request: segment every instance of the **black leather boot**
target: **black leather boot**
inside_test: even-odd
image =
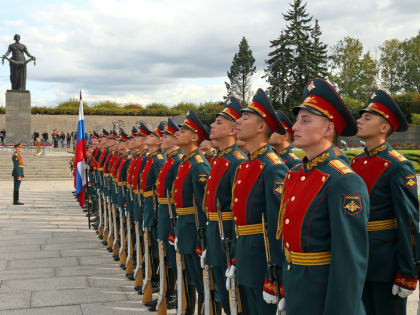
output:
[[[198,302],[197,300],[198,308],[198,314],[200,315],[204,315],[204,294],[202,294],[198,293]]]
[[[23,205],[24,203],[19,202],[19,191],[14,191],[13,201],[13,205]]]
[[[187,287],[187,304],[188,304],[185,315],[192,315],[195,313],[196,297],[196,293],[195,286],[189,285]]]

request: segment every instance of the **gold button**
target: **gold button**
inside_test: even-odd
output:
[[[289,219],[286,219],[285,222],[285,224],[289,224],[290,220],[289,222]]]
[[[290,174],[288,174],[288,179],[290,179]]]
[[[175,192],[177,192],[177,189],[175,189]]]
[[[239,179],[237,184],[240,184],[241,183],[241,179],[240,181]]]
[[[286,247],[289,248],[290,245],[287,241],[286,243]]]
[[[208,194],[211,192],[207,191],[207,195]]]
[[[263,165],[260,165],[261,170],[263,167]]]
[[[228,166],[229,165],[227,161],[225,165]]]
[[[326,178],[324,175],[322,178],[322,182],[323,182],[327,179]]]
[[[304,181],[306,178],[307,177],[303,176],[301,177],[301,181]]]
[[[355,163],[355,160],[352,160],[352,163]]]
[[[236,197],[234,201],[237,202],[238,200]]]
[[[389,165],[388,164],[386,161],[384,164],[385,167]]]
[[[364,164],[367,164],[368,163],[366,159],[364,162]]]
[[[211,176],[209,176],[209,179],[211,179]]]
[[[235,221],[237,221],[237,217],[235,215],[234,220]]]
[[[294,201],[295,200],[295,196],[292,196],[291,199],[291,201]]]
[[[247,168],[250,166],[247,164],[246,167]]]
[[[175,178],[178,179],[178,176]]]
[[[207,220],[206,225],[209,225],[209,221],[208,222]]]
[[[287,270],[290,270],[291,268],[290,264],[289,266],[288,264]]]
[[[214,161],[213,164],[216,165],[216,161]]]

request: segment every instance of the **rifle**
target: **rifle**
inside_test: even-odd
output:
[[[213,315],[215,307],[214,302],[214,298],[213,294],[214,288],[213,281],[210,268],[206,263],[203,272],[204,296],[204,315]],[[206,246],[204,231],[204,228],[200,225],[199,220],[198,213],[195,200],[195,196],[193,194],[193,205],[194,209],[195,221],[196,226],[200,241],[200,246],[204,253]],[[199,314],[201,311],[199,309]]]
[[[127,245],[127,241],[125,231],[124,209],[124,202],[123,204],[123,205],[120,209],[120,242],[119,259],[120,257],[119,263],[120,267],[124,269],[125,267],[127,256],[127,251],[126,249]],[[122,191],[126,191],[123,185],[122,187]],[[125,201],[126,200],[124,196],[125,195],[123,192],[123,200]]]
[[[134,276],[135,280],[134,285],[135,289],[139,291],[141,289],[143,282],[144,276],[143,271],[143,267],[142,267],[144,259],[143,258],[143,250],[141,242],[141,235],[140,230],[139,223],[135,223],[135,227],[136,247],[136,267],[134,272]],[[142,207],[142,203],[140,195],[138,197],[139,208],[141,209]]]
[[[114,206],[112,209],[113,224],[114,238],[112,246],[112,254],[115,259],[116,259],[119,254],[119,231],[118,227],[117,218],[118,208],[117,210],[118,204],[114,204]],[[117,195],[118,193],[118,188],[117,183],[118,182],[114,181],[114,188]],[[117,200],[118,202],[118,197]]]
[[[86,180],[85,193],[85,204],[87,207],[88,221],[88,225],[89,229],[91,229],[91,225],[90,223],[91,219],[90,214],[89,197],[89,182],[88,169],[86,166],[85,171]]]
[[[151,247],[149,236],[149,228],[145,226],[144,236],[145,258],[145,280],[142,287],[143,293],[142,304],[147,303],[152,301],[152,283],[151,285],[152,270],[150,250],[150,245]]]
[[[176,250],[176,257],[177,279],[177,315],[185,314],[188,306],[187,301],[188,301],[187,296],[187,290],[186,292],[187,285],[185,275],[185,266],[184,257],[180,254],[178,250]],[[176,237],[176,222],[172,207],[172,197],[167,189],[168,202],[168,206],[169,214],[174,233]]]
[[[262,226],[263,230],[264,244],[266,256],[267,265],[268,273],[268,279],[269,281],[274,283],[274,286],[275,294],[278,300],[279,300],[280,296],[280,288],[277,275],[277,266],[273,264],[272,265],[271,259],[270,246],[267,231],[265,217],[263,212],[262,215]]]
[[[224,250],[226,257],[226,265],[229,269],[231,265],[231,258],[230,247],[231,241],[225,237],[222,217],[222,213],[220,203],[217,197],[217,205],[216,210],[218,215],[218,219],[219,235],[221,239],[222,247]],[[236,315],[242,312],[239,290],[236,284],[236,279],[234,275],[230,280],[229,298],[230,304],[231,315]]]
[[[127,211],[127,238],[127,251],[126,270],[125,274],[127,277],[132,276],[133,272],[133,246],[131,230],[131,217],[129,212]],[[130,188],[129,188],[131,203],[133,203],[132,193],[132,189]]]
[[[157,304],[157,314],[160,315],[166,315],[167,313],[166,297],[167,285],[167,276],[166,272],[165,253],[164,244],[162,240],[160,240],[159,243],[159,281],[160,281],[159,294]]]

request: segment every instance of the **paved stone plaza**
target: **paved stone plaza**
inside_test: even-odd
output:
[[[114,314],[152,314],[140,303],[140,297],[133,289],[132,282],[126,279],[122,271],[101,243],[94,230],[88,229],[86,216],[77,205],[71,193],[73,189],[73,181],[23,181],[21,188],[21,201],[26,204],[22,206],[12,206],[12,181],[0,182],[0,275],[0,314],[20,314],[53,315],[66,314],[73,315],[99,314],[103,315]],[[416,315],[418,291],[409,300],[409,315]]]
[[[72,193],[72,180],[63,182],[45,181],[23,181],[21,188],[21,201],[26,204],[22,206],[11,206],[13,182],[9,181],[0,182],[0,274],[0,314],[19,314],[56,315],[61,314],[78,315],[84,314],[151,314],[141,303],[139,295],[133,289],[133,282],[126,279],[123,272],[102,245],[94,230],[88,230],[87,218],[76,203]]]

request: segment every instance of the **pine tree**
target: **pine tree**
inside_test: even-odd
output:
[[[285,30],[278,39],[270,42],[270,46],[273,50],[269,54],[269,58],[266,62],[267,66],[264,76],[270,85],[268,89],[268,93],[272,102],[275,107],[287,112],[295,105],[302,101],[302,91],[310,79],[317,77],[325,77],[327,72],[327,45],[323,43],[320,38],[321,32],[317,19],[314,26],[311,25],[312,18],[306,11],[306,4],[299,0],[295,0],[290,4],[291,8],[283,16],[287,24]]]
[[[288,47],[288,43],[287,38],[282,30],[280,37],[278,39],[270,41],[270,48],[274,48],[268,55],[269,59],[266,61],[267,67],[264,76],[269,84],[267,91],[267,94],[275,108],[280,109],[287,113],[290,109],[286,102],[286,98],[292,88],[290,81],[290,72],[289,68],[292,61],[292,55],[291,51]]]
[[[227,97],[231,96],[235,96],[243,105],[247,104],[249,100],[251,92],[252,78],[256,71],[255,62],[252,52],[245,37],[243,37],[239,45],[239,50],[234,56],[230,69],[227,73],[228,78],[230,82],[224,82],[227,90]]]

